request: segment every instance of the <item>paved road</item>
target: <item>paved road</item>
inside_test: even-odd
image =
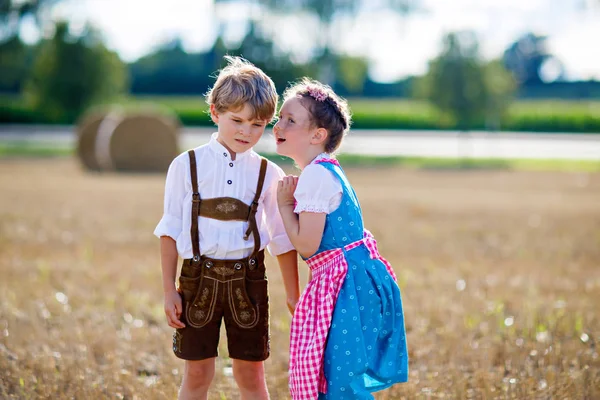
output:
[[[341,150],[344,153],[387,156],[461,157],[482,158],[526,158],[549,159],[600,160],[600,134],[533,134],[502,132],[472,132],[468,134],[460,134],[456,132],[422,131],[400,131],[354,130],[345,140]],[[75,142],[73,126],[38,126],[0,125],[0,142],[27,142],[46,146],[67,148],[73,146]],[[185,128],[182,137],[182,148],[188,148],[206,143],[210,139],[211,128]],[[275,152],[275,145],[269,129],[255,148],[260,152]]]

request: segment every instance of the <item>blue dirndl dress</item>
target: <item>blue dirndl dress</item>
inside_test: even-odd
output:
[[[408,381],[408,355],[401,295],[399,288],[393,276],[381,259],[375,258],[366,245],[362,244],[343,253],[348,264],[347,273],[335,303],[330,329],[328,335],[324,354],[323,367],[324,376],[327,383],[327,394],[319,393],[319,399],[343,400],[348,399],[373,399],[371,392],[382,390],[396,383]],[[362,214],[359,202],[341,167],[335,163],[323,159],[320,165],[332,172],[341,181],[343,193],[340,206],[333,212],[327,215],[323,237],[316,254],[329,250],[343,248],[364,238],[364,231]]]

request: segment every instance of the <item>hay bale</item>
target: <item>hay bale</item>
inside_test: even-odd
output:
[[[179,153],[179,133],[180,125],[178,120],[172,116],[145,111],[135,111],[128,114],[118,111],[113,111],[106,116],[99,127],[96,143],[96,158],[101,168],[107,170],[142,172],[166,171],[171,162]]]
[[[95,150],[95,159],[101,170],[109,171],[115,169],[110,150],[114,131],[118,125],[125,117],[125,115],[123,111],[119,109],[114,109],[104,117],[99,126],[94,146]]]
[[[76,125],[76,134],[77,140],[76,149],[77,155],[80,161],[85,168],[94,171],[98,171],[101,169],[96,159],[96,152],[95,147],[98,129],[108,112],[105,110],[101,111],[97,110],[92,112],[85,114]]]

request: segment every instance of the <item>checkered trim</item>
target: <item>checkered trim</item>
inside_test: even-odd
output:
[[[324,251],[306,260],[313,274],[311,280],[302,294],[297,305],[292,321],[290,341],[289,383],[292,400],[313,400],[318,398],[318,392],[327,393],[327,384],[323,371],[323,359],[327,335],[330,328],[333,312],[338,295],[348,270],[348,265],[343,253],[364,244],[369,251],[371,259],[379,259],[384,263],[391,276],[396,280],[396,276],[389,262],[379,255],[375,239],[369,231],[365,230],[363,239],[352,243],[342,248]]]
[[[326,163],[330,163],[335,165],[339,167],[342,167],[337,159],[320,159],[313,162],[316,164]]]

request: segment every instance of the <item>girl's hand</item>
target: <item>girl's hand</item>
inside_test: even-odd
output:
[[[175,290],[164,293],[164,310],[168,324],[171,327],[176,329],[181,328],[185,328],[185,326],[180,320],[181,315],[182,311],[182,304],[181,295]]]
[[[298,181],[298,176],[289,175],[280,180],[278,184],[277,193],[277,202],[280,209],[286,206],[290,206],[295,207],[295,201],[294,194]]]

